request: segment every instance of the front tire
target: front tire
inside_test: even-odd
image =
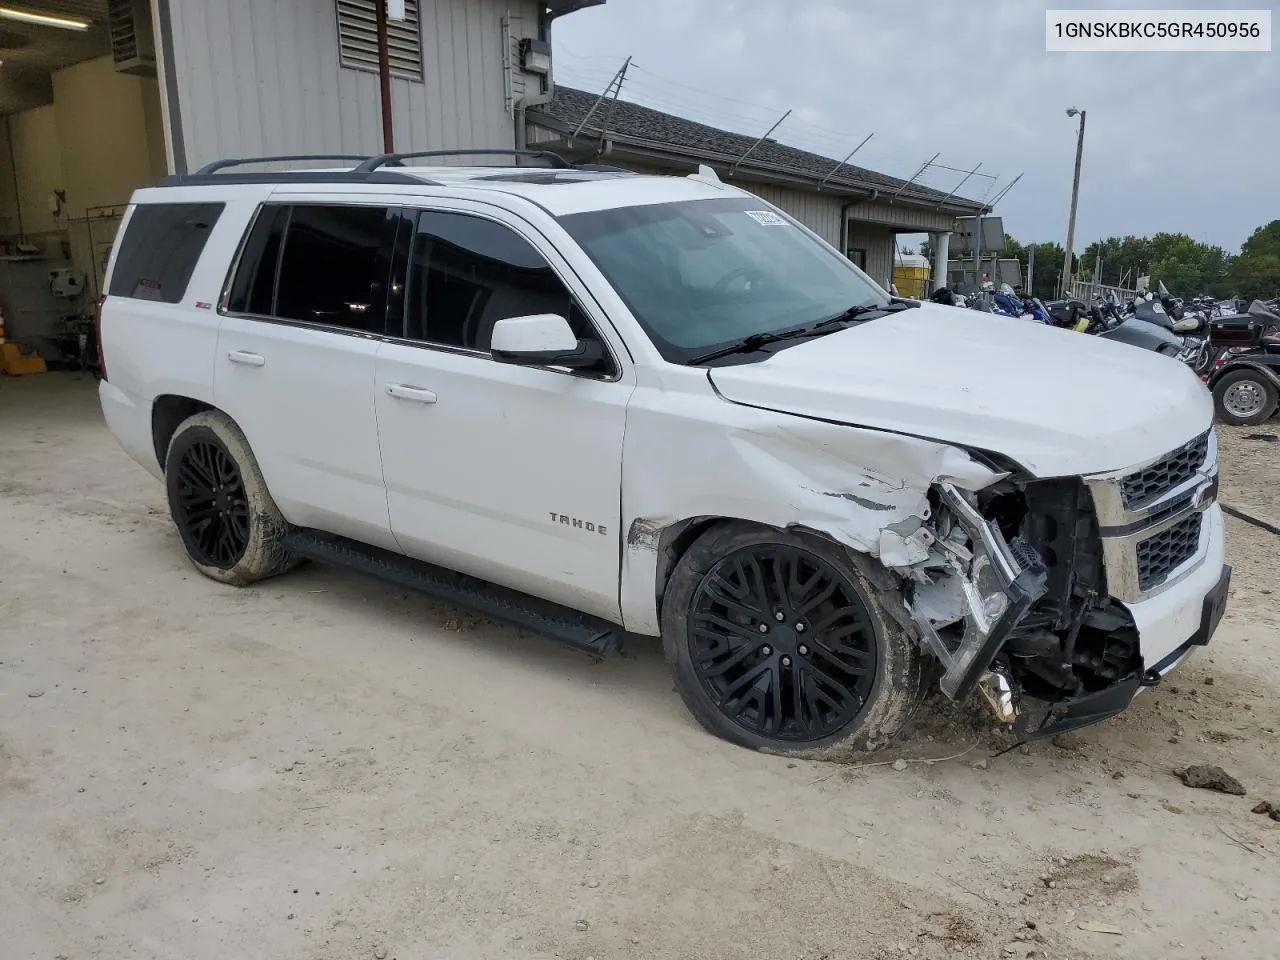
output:
[[[1212,389],[1218,416],[1224,423],[1240,426],[1251,426],[1263,423],[1275,413],[1280,397],[1275,386],[1265,374],[1257,370],[1247,367],[1226,373]]]
[[[908,722],[924,696],[923,652],[886,610],[876,591],[842,548],[823,539],[744,523],[730,523],[708,531],[678,560],[664,596],[661,620],[665,655],[678,691],[695,718],[709,731],[733,743],[767,752],[830,759],[882,746]]]
[[[271,496],[247,441],[235,422],[221,411],[205,411],[182,421],[170,441],[165,463],[166,484],[171,515],[191,562],[205,577],[239,587],[281,573],[293,566],[296,560],[281,545],[288,526]]]

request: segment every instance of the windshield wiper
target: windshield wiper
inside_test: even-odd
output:
[[[733,344],[687,360],[687,365],[695,365],[735,354],[754,352],[767,345],[778,342],[822,335],[833,331],[829,329],[839,324],[847,323],[872,313],[893,313],[910,308],[906,303],[892,302],[886,305],[873,303],[856,305],[836,315],[807,326],[771,333],[752,334]]]
[[[752,334],[730,345],[693,358],[687,361],[687,365],[695,365],[735,354],[753,352],[767,345],[778,342],[808,337],[824,332],[817,329],[821,324],[804,327],[770,333]]]
[[[852,306],[839,314],[816,323],[811,329],[823,328],[858,319],[872,313],[891,313],[900,312],[909,308],[908,304],[894,301],[887,304],[881,304],[871,303]]]

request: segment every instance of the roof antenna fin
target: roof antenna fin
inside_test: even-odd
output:
[[[705,164],[700,164],[696,173],[687,175],[689,179],[701,182],[723,189],[723,183],[718,176],[713,168]]]

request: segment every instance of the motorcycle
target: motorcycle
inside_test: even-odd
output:
[[[1271,418],[1280,403],[1280,304],[1254,301],[1244,315],[1225,317],[1212,321],[1208,340],[1219,350],[1211,372],[1203,377],[1213,394],[1216,413],[1223,422],[1234,425],[1257,425]]]
[[[965,297],[957,292],[945,287],[939,287],[929,298],[931,302],[949,306],[963,307],[967,305],[967,301]]]
[[[1090,322],[1088,306],[1082,301],[1073,298],[1065,300],[1053,301],[1046,305],[1052,324],[1060,328],[1076,330],[1078,332],[1089,332]]]
[[[1177,357],[1183,348],[1182,340],[1158,320],[1160,314],[1148,306],[1136,311],[1122,310],[1118,299],[1113,292],[1106,297],[1099,296],[1087,311],[1089,322],[1085,332],[1107,339],[1154,351],[1166,356]]]
[[[1019,297],[1008,283],[1004,283],[998,291],[993,296],[994,305],[993,312],[1010,317],[1021,317],[1025,311],[1025,300]]]
[[[1176,336],[1180,344],[1177,354],[1179,359],[1190,366],[1199,376],[1211,369],[1217,354],[1209,344],[1208,333],[1211,313],[1196,306],[1188,309],[1182,300],[1171,295],[1164,284],[1159,283],[1159,296],[1150,292],[1140,296],[1126,305],[1126,315],[1160,326]],[[1202,305],[1208,298],[1199,301]]]

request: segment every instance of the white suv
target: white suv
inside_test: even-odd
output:
[[[412,168],[396,157],[374,157],[353,168],[248,175],[229,162],[137,192],[118,236],[100,314],[105,419],[124,449],[166,484],[172,515],[193,564],[212,579],[243,586],[310,558],[376,573],[604,656],[617,651],[624,633],[661,637],[678,689],[696,718],[716,734],[753,748],[818,756],[877,746],[903,727],[931,681],[956,700],[978,691],[1024,737],[1042,736],[1113,716],[1215,631],[1228,592],[1210,396],[1187,366],[1144,350],[992,315],[896,300],[792,217],[704,170],[688,178],[645,176],[543,156],[551,166]]]

